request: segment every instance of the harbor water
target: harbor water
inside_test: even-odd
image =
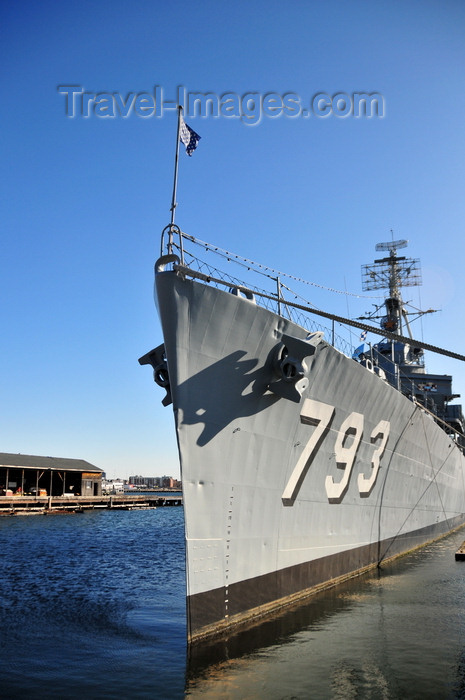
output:
[[[17,698],[73,698],[104,699],[185,698],[283,699],[333,698],[465,698],[465,562],[456,562],[454,554],[465,538],[463,529],[418,551],[314,597],[305,603],[222,643],[199,647],[189,655],[186,646],[183,511],[182,506],[138,511],[97,511],[80,514],[0,517],[1,574],[0,579],[0,696],[5,700]]]

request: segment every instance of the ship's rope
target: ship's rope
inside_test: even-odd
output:
[[[216,254],[230,262],[234,262],[250,270],[274,280],[278,277],[283,277],[296,281],[305,285],[312,286],[330,292],[362,299],[379,299],[383,297],[379,296],[362,295],[329,287],[280,271],[268,266],[252,261],[252,260],[203,241],[189,234],[182,232],[182,236],[188,240]]]
[[[412,400],[415,404],[423,413],[423,414],[427,414],[432,417],[434,421],[441,424],[446,429],[451,429],[458,435],[465,439],[465,435],[459,430],[455,428],[451,428],[451,426],[445,421],[440,418],[426,407],[426,406],[421,403],[414,397],[412,397]]]
[[[282,303],[305,312],[320,316],[348,326],[354,327],[361,330],[369,332],[415,347],[463,361],[465,361],[465,356],[461,354],[401,335],[389,332],[383,328],[382,333],[379,328],[317,309],[307,305],[300,304],[282,299]],[[205,275],[190,269],[181,265],[174,265],[174,269],[181,274],[200,279],[207,282],[213,282],[219,284],[225,284],[224,280]],[[277,301],[277,297],[266,293],[254,290],[255,295],[268,300]],[[248,291],[245,286],[230,283],[229,286],[243,292]]]
[[[440,472],[445,465],[449,458],[452,453],[452,450],[450,450],[446,458],[436,472],[434,468],[432,455],[428,439],[428,435],[425,427],[426,413],[422,412],[422,421],[421,421],[424,434],[425,443],[428,453],[430,464],[431,469],[433,473],[433,480],[430,485],[434,482],[436,486],[438,495],[441,505],[444,516],[446,521],[449,520],[446,513],[441,495],[437,481],[437,477]],[[424,493],[428,490],[429,486],[428,487]]]
[[[409,427],[417,409],[417,406],[414,406],[413,410],[407,421],[406,421],[401,433],[397,439],[395,444],[391,452],[391,455],[386,470],[386,474],[382,485],[380,497],[380,503],[378,511],[378,568],[387,555],[405,524],[406,520],[410,517],[410,513],[402,524],[396,535],[391,540],[385,552],[381,556],[381,546],[382,542],[381,533],[381,517],[383,510],[384,491],[385,491],[389,473],[393,459],[398,447],[408,428]]]
[[[437,481],[438,476],[448,461],[453,452],[451,449],[447,456],[439,468],[435,471],[433,464],[433,460],[428,441],[427,434],[425,427],[425,421],[428,413],[434,418],[437,418],[421,405],[416,404],[415,408],[407,423],[406,427],[400,436],[391,454],[391,461],[402,437],[404,436],[405,430],[410,424],[416,412],[420,410],[422,418],[421,422],[424,432],[425,443],[429,457],[430,465],[433,475],[433,479],[428,483],[415,504],[410,510],[398,530],[396,535],[392,539],[388,547],[381,557],[379,553],[378,560],[378,566],[387,557],[390,550],[397,538],[403,534],[403,529],[410,517],[416,510],[427,492],[434,483],[436,486],[441,506],[445,519],[445,521],[449,523],[449,519],[446,512]],[[383,486],[383,493],[386,485],[387,477],[389,470],[390,462]],[[451,529],[453,526],[449,524],[447,528]],[[380,515],[382,508],[380,507]],[[382,538],[378,537],[379,541]]]

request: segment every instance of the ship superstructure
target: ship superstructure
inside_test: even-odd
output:
[[[401,296],[401,288],[421,285],[420,260],[397,255],[398,249],[408,246],[406,239],[376,244],[376,251],[387,251],[389,255],[362,267],[363,291],[387,289],[389,293],[384,302],[385,312],[380,318],[380,326],[383,331],[390,331],[395,336],[388,339],[384,339],[374,345],[367,354],[361,354],[360,361],[364,364],[371,362],[375,370],[386,378],[389,383],[410,398],[417,401],[443,422],[445,430],[450,425],[451,432],[463,447],[464,420],[461,406],[448,403],[461,396],[452,392],[452,376],[431,374],[426,371],[423,349],[404,341],[396,340],[395,335],[413,337],[409,319],[409,312]],[[413,312],[416,318],[435,310],[421,311],[417,308]],[[370,321],[382,307],[378,307],[367,317]]]

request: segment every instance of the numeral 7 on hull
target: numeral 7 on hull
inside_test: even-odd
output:
[[[330,405],[307,398],[304,401],[300,417],[301,423],[316,426],[302,453],[294,469],[282,495],[282,501],[284,505],[293,505],[307,472],[314,457],[329,428],[330,422],[334,416],[335,408]]]

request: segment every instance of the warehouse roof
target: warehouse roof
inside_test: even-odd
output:
[[[103,473],[103,470],[95,466],[84,460],[66,458],[62,458],[46,456],[39,456],[9,453],[0,453],[0,467],[10,467],[31,468],[60,470]]]

